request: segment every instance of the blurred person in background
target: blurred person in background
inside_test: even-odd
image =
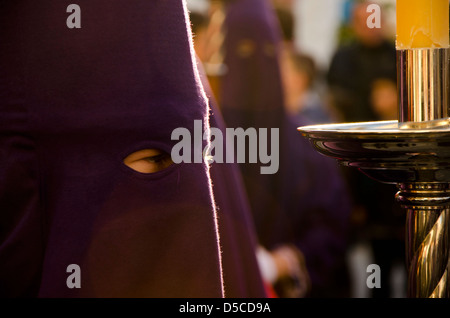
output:
[[[308,55],[292,51],[286,51],[281,58],[284,91],[285,93],[285,104],[288,114],[294,118],[300,117],[312,124],[322,124],[334,122],[333,114],[324,101],[318,90],[316,85],[317,71],[314,59]]]
[[[291,8],[285,6],[287,5],[279,6],[275,5],[275,11],[281,26],[282,35],[282,39],[280,51],[280,63],[284,93],[285,106],[287,113],[295,122],[299,116],[300,122],[307,121],[312,124],[319,124],[328,123],[334,121],[331,108],[326,104],[321,92],[322,80],[320,72],[313,57],[296,48],[294,42],[296,20]]]
[[[222,49],[226,71],[222,78],[219,104],[228,127],[279,129],[279,148],[280,158],[279,171],[271,175],[261,175],[259,164],[239,164],[248,196],[260,247],[257,252],[264,278],[273,285],[278,297],[348,297],[348,285],[345,258],[347,229],[350,207],[345,184],[334,161],[319,154],[311,146],[309,142],[298,133],[299,120],[295,122],[286,114],[280,66],[281,34],[280,25],[274,10],[269,1],[253,0],[223,1],[225,16],[223,31],[225,36]]]
[[[350,24],[353,36],[349,42],[339,46],[332,59],[327,76],[327,82],[333,103],[343,121],[350,122],[370,121],[379,119],[371,99],[373,84],[378,80],[389,81],[396,86],[396,49],[393,41],[386,37],[382,28],[369,28],[367,21],[370,14],[366,9],[371,2],[361,1],[355,1],[353,6]]]
[[[366,10],[371,1],[353,1],[351,9],[351,15],[350,28],[352,37],[338,48],[332,60],[327,76],[328,87],[333,106],[338,111],[339,121],[352,122],[358,122],[396,119],[397,107],[396,72],[396,50],[393,40],[387,36],[383,28],[383,15],[381,22],[381,28],[369,28],[367,21],[371,13]],[[359,244],[367,245],[373,257],[372,262],[379,265],[383,273],[381,287],[373,290],[372,297],[390,297],[393,291],[390,276],[391,271],[394,265],[402,262],[404,251],[404,218],[399,206],[395,201],[395,194],[397,190],[395,186],[382,184],[367,177],[355,169],[343,167],[351,188],[354,206],[352,217],[352,235],[355,246]]]
[[[378,79],[373,82],[371,89],[370,101],[373,106],[376,118],[379,120],[395,120],[398,118],[397,89],[397,85],[392,80],[382,79]]]
[[[222,1],[218,0],[203,0],[203,5],[199,8],[197,0],[190,0],[187,5],[191,4],[190,16],[193,34],[194,47],[201,66],[204,70],[204,74],[208,81],[217,106],[220,107],[217,103],[220,99],[220,85],[221,79],[226,71],[226,67],[223,62],[223,51],[222,49],[224,37],[222,30],[222,26],[225,18]]]

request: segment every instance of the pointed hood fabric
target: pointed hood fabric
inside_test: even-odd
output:
[[[193,134],[194,120],[202,120],[206,127],[208,123],[207,103],[195,65],[186,8],[183,1],[94,0],[78,2],[81,12],[81,28],[70,29],[66,25],[68,1],[7,1],[0,4],[0,124],[0,295],[11,297],[220,297],[224,295],[218,228],[208,166],[204,163],[197,164],[181,163],[152,174],[139,173],[124,165],[123,158],[140,149],[157,149],[169,153],[178,140],[171,140],[171,132],[180,126],[186,128]],[[69,268],[72,263],[80,267],[81,288],[68,288]]]

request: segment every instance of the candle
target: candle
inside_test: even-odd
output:
[[[449,48],[449,0],[397,0],[397,38],[396,45],[398,50],[421,48]]]

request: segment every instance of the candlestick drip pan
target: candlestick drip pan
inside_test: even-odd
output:
[[[450,123],[449,118],[425,123],[400,123],[396,121],[385,121],[354,123],[333,124],[306,126],[297,129],[311,141],[316,150],[325,155],[334,158],[343,165],[357,168],[370,177],[384,183],[427,182],[450,182]]]

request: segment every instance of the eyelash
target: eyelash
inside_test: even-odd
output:
[[[165,153],[163,153],[158,155],[145,158],[145,160],[151,163],[158,164],[163,164],[165,161],[170,159],[169,155]]]

